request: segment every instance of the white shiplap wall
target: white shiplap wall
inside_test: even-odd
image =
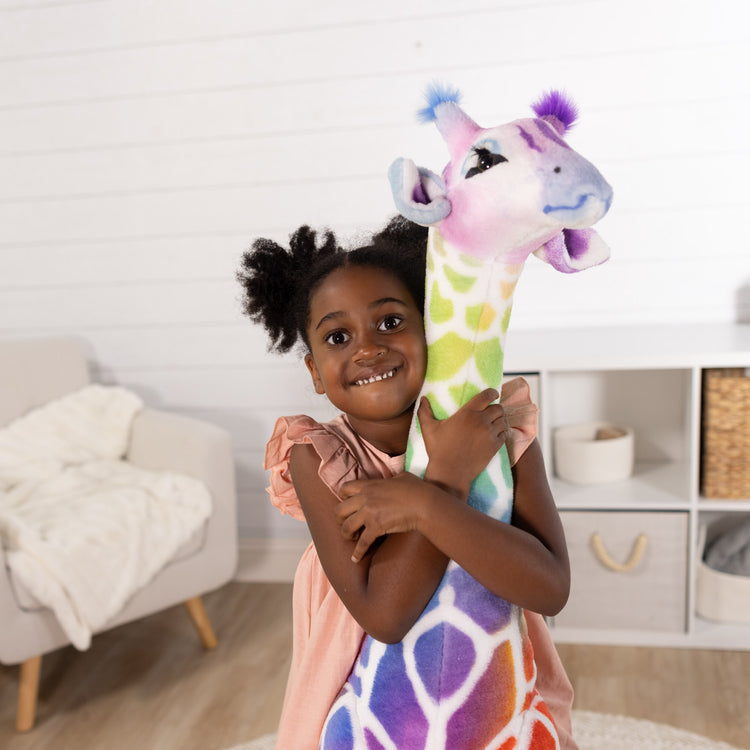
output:
[[[276,415],[304,411],[322,417],[328,411],[309,386],[300,361],[266,354],[263,334],[241,318],[234,274],[242,251],[257,235],[283,239],[301,223],[330,227],[346,235],[379,227],[393,211],[385,173],[394,156],[405,155],[438,172],[447,157],[436,131],[415,121],[424,86],[438,78],[461,88],[466,109],[480,124],[491,125],[528,114],[528,103],[547,87],[564,87],[577,99],[582,116],[569,141],[599,166],[616,190],[614,208],[598,227],[614,249],[608,265],[577,277],[562,277],[532,258],[516,295],[514,328],[750,319],[750,256],[743,221],[748,212],[747,124],[750,119],[750,5],[744,0],[398,0],[360,3],[343,0],[160,0],[0,0],[0,337],[71,334],[85,341],[98,378],[132,387],[154,405],[206,417],[232,430],[237,456],[242,536],[295,538],[305,531],[267,507],[261,463],[263,448]]]

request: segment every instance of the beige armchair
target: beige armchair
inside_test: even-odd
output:
[[[236,499],[232,449],[228,433],[221,428],[193,418],[144,408],[135,418],[126,460],[146,469],[175,471],[201,479],[209,489],[213,503],[212,515],[147,586],[136,593],[119,613],[101,631],[184,602],[205,648],[212,648],[216,641],[200,599],[201,595],[231,580],[236,568],[237,546]],[[40,339],[36,340],[0,341],[0,428],[32,409],[89,384],[88,368],[81,344],[72,339]],[[20,732],[30,729],[34,723],[42,655],[70,643],[51,610],[31,605],[9,571],[4,550],[0,550],[0,662],[7,665],[20,664],[19,696],[16,727]]]

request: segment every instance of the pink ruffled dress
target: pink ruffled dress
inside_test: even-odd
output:
[[[293,598],[293,654],[276,744],[277,750],[316,750],[327,714],[350,673],[363,641],[364,632],[343,604],[326,577],[312,543],[302,556],[295,575]],[[343,483],[356,479],[393,477],[404,469],[404,456],[391,457],[361,439],[352,429],[344,414],[323,425],[304,415],[279,418],[266,448],[265,468],[271,470],[271,485],[268,489],[273,504],[283,513],[304,522],[304,516],[289,473],[289,462],[292,446],[299,443],[311,443],[321,459],[319,476],[335,495]],[[573,691],[543,618],[538,614],[526,611],[525,616],[537,668],[537,688],[554,718],[563,750],[578,750],[571,734],[571,711]],[[536,435],[536,408],[530,401],[527,388],[519,388],[514,380],[503,388],[501,399],[510,427],[507,443],[514,463]]]

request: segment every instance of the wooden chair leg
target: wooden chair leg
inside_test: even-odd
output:
[[[210,622],[206,613],[200,597],[195,597],[186,601],[185,605],[197,631],[202,644],[207,649],[213,649],[217,644],[217,640]]]
[[[34,725],[41,667],[42,656],[38,655],[27,660],[20,665],[19,695],[18,700],[16,723],[16,731],[23,732],[30,730]]]

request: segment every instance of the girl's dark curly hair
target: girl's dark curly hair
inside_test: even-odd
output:
[[[300,340],[309,350],[307,327],[312,294],[329,274],[338,268],[354,266],[368,266],[391,273],[406,286],[419,309],[423,311],[425,292],[425,265],[427,229],[400,217],[394,217],[383,230],[372,236],[369,243],[348,251],[339,246],[333,232],[325,231],[319,244],[317,232],[304,225],[291,235],[288,249],[268,239],[259,238],[243,256],[237,278],[243,289],[243,309],[248,316],[265,327],[270,339],[269,348],[281,353],[289,351]]]

